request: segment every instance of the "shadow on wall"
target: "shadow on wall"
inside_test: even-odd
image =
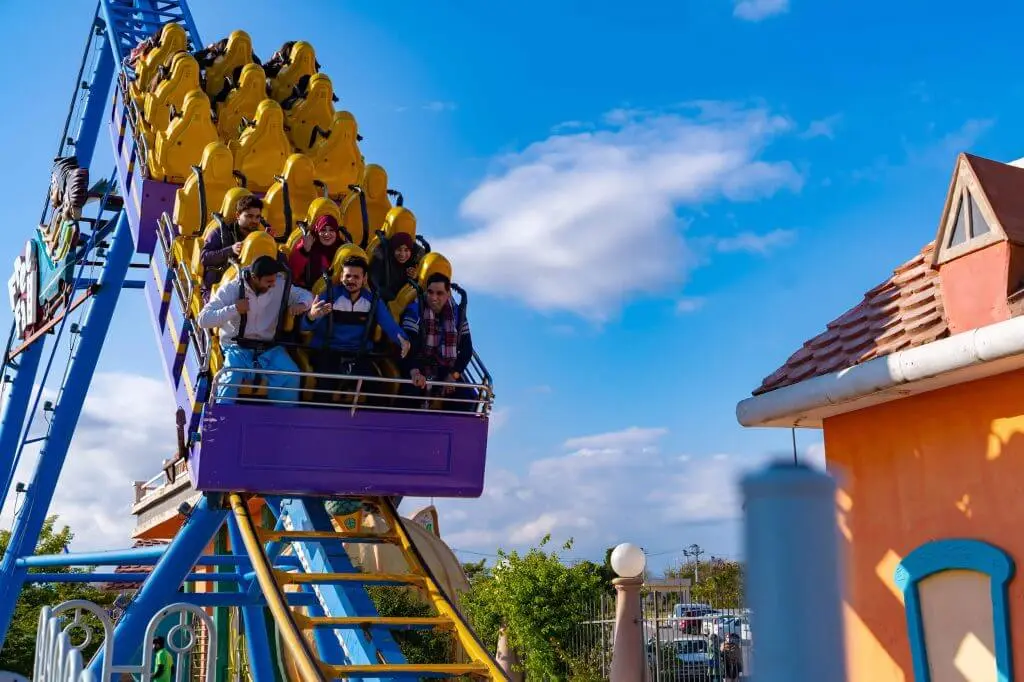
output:
[[[895,585],[894,572],[900,560],[925,543],[941,538],[966,538],[986,541],[1015,558],[1024,557],[1024,538],[1017,527],[1024,513],[1024,402],[1021,398],[1024,372],[1015,372],[909,398],[826,420],[824,431],[829,468],[841,487],[836,503],[846,568],[847,634],[851,682],[883,682],[914,679],[902,594]],[[961,599],[948,602],[935,617],[951,624],[941,636],[955,639],[933,647],[933,682],[964,681],[964,668],[992,653],[990,633],[974,623],[985,620],[962,602],[975,599],[967,581],[954,591],[966,590]],[[1011,589],[1009,611],[1022,617],[1024,595]],[[1024,627],[1011,632],[1011,650],[1024,651]]]

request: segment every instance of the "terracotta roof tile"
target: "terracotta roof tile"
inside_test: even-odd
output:
[[[869,291],[860,303],[828,324],[824,332],[806,342],[785,364],[765,379],[753,395],[764,393],[811,378],[839,370],[910,347],[922,345],[949,335],[937,272],[930,267],[934,246],[932,241],[912,259],[895,269],[889,279]],[[1024,222],[1020,234],[1024,239]]]
[[[149,574],[153,567],[150,565],[121,565],[114,568],[114,573],[140,573]],[[141,583],[132,583],[113,582],[104,584],[104,589],[111,591],[122,592],[136,590],[141,587]],[[133,544],[133,548],[160,546],[169,544],[170,540],[154,539],[138,539]]]

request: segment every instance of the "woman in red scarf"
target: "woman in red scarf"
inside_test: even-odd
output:
[[[342,244],[336,219],[330,215],[321,215],[314,222],[311,228],[293,250],[289,258],[289,263],[294,285],[310,290],[315,283],[330,266],[335,254]]]

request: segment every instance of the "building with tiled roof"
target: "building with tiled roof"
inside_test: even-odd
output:
[[[1024,538],[1019,531],[1024,502],[1024,168],[962,153],[956,160],[935,237],[852,308],[830,322],[769,375],[737,407],[737,419],[745,426],[821,428],[827,465],[837,476],[837,531],[843,545],[847,679],[851,682],[1008,680],[1024,678],[1024,644],[1024,600],[1011,585],[1017,561],[1024,561]]]

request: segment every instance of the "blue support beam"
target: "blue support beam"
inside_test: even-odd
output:
[[[147,581],[150,574],[146,573],[27,573],[24,583],[135,583]],[[210,572],[206,573],[189,573],[183,580],[191,582],[238,582],[244,580],[245,576],[239,573],[229,573]]]
[[[158,562],[166,550],[167,546],[157,546],[84,553],[73,553],[50,555],[36,555],[17,559],[16,565],[29,568],[52,567],[111,566],[128,564],[135,565],[152,565]],[[247,556],[229,555],[203,555],[195,564],[204,566],[224,564],[250,566],[251,562]],[[281,556],[274,563],[278,566],[298,566],[298,559],[293,556]]]
[[[108,98],[115,71],[114,57],[109,46],[104,45],[98,56],[95,68],[88,82],[86,93],[86,100],[81,116],[78,130],[73,133],[69,129],[66,134],[73,135],[75,154],[81,167],[88,167],[91,163],[109,102]],[[96,36],[96,40],[105,40],[103,35]]]
[[[32,392],[41,360],[44,344],[40,342],[31,345],[22,352],[11,367],[16,367],[14,377],[10,386],[2,419],[0,423],[0,481],[13,480],[13,471],[25,423]],[[5,500],[10,492],[6,485],[0,494],[0,501]],[[0,637],[0,646],[2,646],[2,637]]]
[[[268,634],[267,623],[263,606],[245,606],[241,608],[251,677],[258,681],[275,679],[273,660]],[[232,551],[240,552],[244,547],[239,526],[235,518],[232,514],[228,519],[229,537]],[[247,584],[239,584],[239,593],[248,594]],[[247,577],[251,584],[255,582],[254,577]]]
[[[134,251],[134,246],[126,213],[122,210],[100,280],[100,288],[94,295],[64,384],[57,400],[47,440],[43,446],[23,505],[15,520],[7,550],[0,562],[0,648],[2,648],[25,577],[27,569],[17,565],[16,559],[33,554],[56,488],[113,315]]]
[[[114,665],[134,664],[141,648],[145,631],[150,621],[160,609],[186,596],[179,590],[184,580],[224,522],[227,512],[221,507],[219,498],[204,496],[194,509],[117,624],[113,637]],[[90,667],[95,676],[101,673],[103,655],[102,650],[91,662]],[[224,596],[234,597],[236,602],[245,597],[245,593],[220,593]]]

